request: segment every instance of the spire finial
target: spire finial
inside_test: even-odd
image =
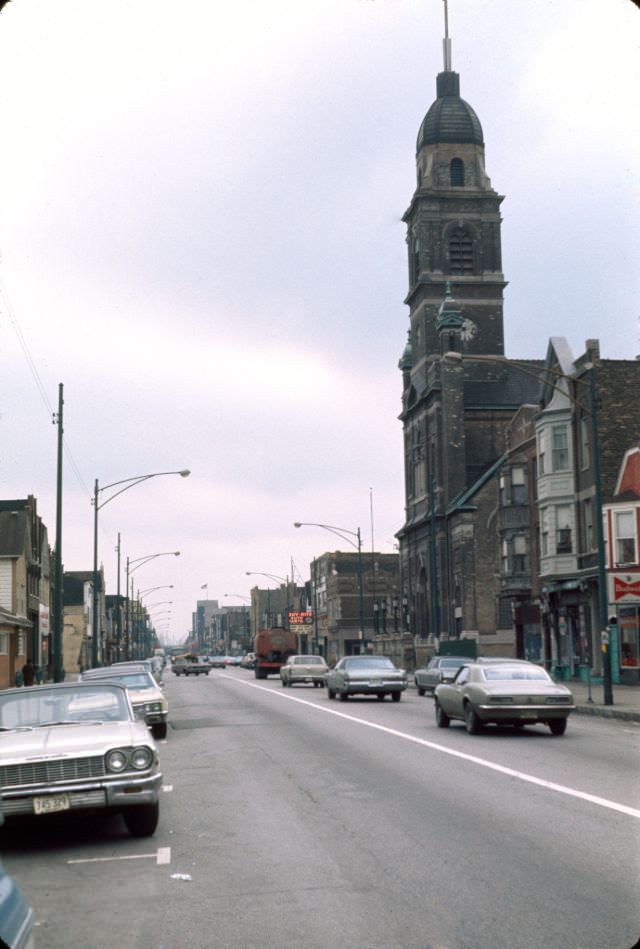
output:
[[[443,42],[444,72],[450,72],[452,69],[451,44],[448,31],[448,0],[443,0],[444,4],[445,20],[445,36]]]

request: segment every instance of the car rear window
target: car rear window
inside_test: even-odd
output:
[[[542,669],[531,669],[520,667],[512,667],[497,665],[494,667],[483,669],[483,673],[486,680],[491,681],[500,681],[529,680],[542,681],[547,682],[551,681],[547,673]]]

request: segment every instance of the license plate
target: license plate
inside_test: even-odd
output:
[[[369,685],[373,687],[375,687],[382,686],[383,682],[381,679],[375,679],[369,681]]]
[[[37,797],[33,799],[34,813],[38,815],[65,811],[70,809],[70,802],[68,794],[59,794],[42,797]]]

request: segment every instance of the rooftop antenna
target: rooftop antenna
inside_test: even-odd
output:
[[[451,42],[448,31],[448,0],[443,0],[444,4],[445,20],[445,36],[443,42],[444,72],[448,72],[452,71]]]

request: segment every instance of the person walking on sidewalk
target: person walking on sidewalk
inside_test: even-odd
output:
[[[34,684],[35,676],[35,666],[29,658],[26,663],[23,665],[22,670],[24,686],[31,686]]]

